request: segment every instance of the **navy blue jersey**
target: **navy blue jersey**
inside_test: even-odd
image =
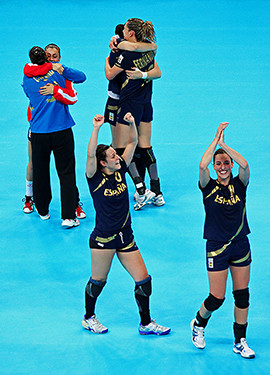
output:
[[[245,204],[246,198],[246,191],[247,187],[242,183],[238,175],[234,178],[231,178],[229,184],[225,186],[221,184],[216,180],[210,179],[209,183],[202,189],[199,183],[199,186],[203,194],[203,201],[206,214],[204,229],[204,238],[210,240],[229,242],[235,239],[240,239],[246,236],[250,231],[247,221]]]
[[[122,84],[120,96],[120,101],[128,100],[133,99],[141,103],[146,103],[151,101],[152,91],[152,80],[138,79],[133,80],[126,77],[126,74],[122,74]],[[125,70],[131,70],[131,68],[135,67],[144,72],[146,72],[154,68],[154,63],[155,51],[139,52],[123,51],[119,57],[115,65],[116,66]]]
[[[120,95],[120,93],[122,82],[122,74],[124,74],[125,73],[120,73],[113,79],[109,81],[108,90],[108,92],[111,92],[116,95]],[[109,56],[109,64],[112,68],[114,66],[121,52],[120,51],[113,53],[112,51]]]
[[[129,200],[126,180],[125,175],[127,168],[125,161],[121,159],[121,169],[115,172],[111,175],[107,175],[98,169],[92,178],[87,178],[91,196],[92,196],[96,214],[96,224],[93,233],[96,236],[108,237],[118,233],[123,228],[131,225],[131,221],[129,209]]]

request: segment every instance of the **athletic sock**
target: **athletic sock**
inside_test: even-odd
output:
[[[235,339],[235,343],[240,343],[240,339],[242,338],[246,338],[247,323],[245,324],[239,324],[235,322],[234,323],[233,328]]]
[[[141,317],[141,324],[145,326],[146,325],[148,325],[151,321],[149,306],[149,296],[145,296],[135,293],[135,297],[137,305],[138,305],[140,317]]]
[[[207,318],[206,319],[202,317],[201,316],[198,310],[195,321],[194,326],[202,327],[205,328],[207,324],[209,319],[210,319],[211,315]]]
[[[88,319],[95,314],[95,306],[97,298],[91,297],[86,291],[85,293],[85,308],[86,310],[85,319]]]
[[[32,197],[33,195],[33,188],[32,190],[33,181],[30,181],[26,180],[26,196]]]

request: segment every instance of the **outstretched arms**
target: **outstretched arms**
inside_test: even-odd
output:
[[[89,141],[87,153],[87,157],[86,174],[88,178],[90,178],[96,173],[97,167],[96,153],[97,143],[99,131],[104,122],[104,116],[100,115],[95,115],[92,122],[93,122],[93,128],[91,136]]]

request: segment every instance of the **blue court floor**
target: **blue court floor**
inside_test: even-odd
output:
[[[160,0],[147,2],[94,0],[14,1],[0,1],[1,22],[0,29],[2,43],[0,80],[1,84],[0,112],[1,174],[0,229],[0,375],[96,375],[119,374],[187,375],[266,374],[270,372],[269,358],[270,260],[269,212],[270,208],[270,130],[269,92],[270,72],[270,2],[261,0],[236,1],[232,0]],[[153,145],[158,161],[159,172],[166,205],[159,208],[150,206],[139,212],[131,210],[135,237],[153,280],[151,315],[159,323],[172,328],[171,334],[165,337],[143,337],[138,334],[139,319],[133,292],[133,281],[115,258],[107,284],[97,304],[97,317],[110,329],[107,335],[92,335],[80,327],[84,312],[84,287],[90,276],[89,235],[94,225],[94,213],[85,178],[86,150],[92,127],[91,120],[96,113],[103,113],[107,95],[107,83],[104,72],[104,61],[109,52],[108,45],[116,24],[125,22],[131,16],[153,21],[157,36],[157,60],[163,76],[154,83]],[[233,299],[229,279],[225,304],[212,317],[206,331],[206,349],[200,352],[192,345],[189,324],[208,292],[208,285],[204,257],[205,245],[202,235],[204,216],[201,194],[198,188],[198,165],[203,153],[213,139],[218,125],[225,120],[230,123],[225,135],[226,142],[244,156],[250,164],[251,177],[248,189],[247,205],[253,261],[250,287],[251,295],[248,334],[248,343],[256,352],[255,360],[245,360],[232,352]],[[77,124],[74,128],[76,145],[77,183],[87,216],[76,229],[61,230],[59,186],[52,157],[52,178],[53,198],[50,209],[51,219],[43,223],[35,212],[28,216],[22,212],[27,162],[27,127],[26,111],[28,103],[21,87],[23,67],[28,60],[28,52],[33,45],[43,46],[53,42],[61,46],[62,63],[85,72],[88,78],[84,84],[76,86],[79,100],[70,110]],[[109,126],[102,127],[100,142],[110,142]],[[131,206],[134,191],[129,179]]]

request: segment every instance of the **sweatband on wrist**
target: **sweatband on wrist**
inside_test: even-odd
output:
[[[142,73],[142,77],[140,78],[144,79],[147,79],[147,72],[140,72]]]

